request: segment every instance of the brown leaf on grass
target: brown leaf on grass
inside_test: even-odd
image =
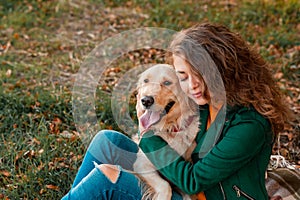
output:
[[[45,189],[41,189],[39,192],[40,195],[45,193],[47,191]]]
[[[59,130],[61,123],[62,125],[62,120],[59,118],[57,117],[53,119],[51,123],[49,123],[50,132],[56,134],[60,133],[60,130]]]
[[[17,124],[13,124],[13,128],[15,129],[19,127],[18,126]]]
[[[44,169],[45,164],[43,163],[41,163],[37,168],[38,172],[39,171],[43,169]]]
[[[72,161],[77,162],[77,161],[82,159],[83,155],[73,155],[71,159]]]
[[[39,145],[42,143],[38,140],[39,139],[34,138],[33,137],[33,142]]]
[[[9,40],[6,45],[4,45],[0,48],[0,52],[7,53],[10,47],[11,47],[11,43]],[[0,55],[1,55],[1,54],[0,53]]]
[[[2,175],[6,177],[7,177],[11,176],[10,172],[6,170],[1,170],[0,173]]]
[[[59,190],[59,187],[51,184],[47,185],[46,184],[46,188],[53,190]]]
[[[55,165],[54,162],[50,161],[48,164],[49,171],[50,170],[51,170],[55,169]]]
[[[74,135],[68,131],[66,130],[64,130],[60,135],[64,138],[68,138],[69,139],[73,137]]]
[[[20,37],[21,36],[17,33],[14,33],[13,37],[15,38],[13,39],[19,39]]]
[[[274,76],[275,79],[280,80],[283,76],[284,74],[281,72],[277,72]]]
[[[28,85],[28,81],[24,78],[19,79],[16,83],[15,86],[16,87],[18,87],[16,88]]]
[[[270,54],[271,55],[272,55],[278,58],[279,57],[282,55],[282,52],[278,46],[272,44],[267,48],[269,49],[267,49]]]
[[[9,197],[5,196],[4,194],[0,194],[0,199],[6,200],[10,200]]]
[[[59,118],[58,117],[54,118],[52,122],[56,124],[61,124],[62,122],[63,121]]]
[[[31,158],[35,157],[36,154],[34,150],[30,150],[26,151],[23,155],[24,157],[28,157]]]
[[[44,151],[44,149],[41,149],[37,152],[40,154],[42,154]]]
[[[18,152],[14,160],[15,164],[20,158],[21,157],[22,157],[24,151],[22,150]]]
[[[286,158],[288,157],[289,153],[288,149],[284,148],[280,148],[279,152],[281,153],[279,154]]]
[[[6,77],[9,78],[12,74],[12,70],[10,69],[9,68],[6,72]]]

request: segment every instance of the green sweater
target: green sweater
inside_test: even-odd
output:
[[[150,131],[144,134],[139,145],[146,155],[162,174],[184,192],[188,194],[196,194],[204,190],[207,200],[220,200],[224,199],[231,200],[251,199],[262,200],[267,200],[268,198],[265,186],[265,173],[271,153],[273,135],[269,121],[252,108],[238,107],[231,107],[227,106],[225,122],[219,139],[216,145],[201,159],[199,155],[202,146],[206,144],[203,142],[207,132],[211,134],[211,128],[206,130],[207,119],[209,115],[208,106],[200,106],[200,130],[196,139],[197,145],[192,155],[193,162],[185,161],[177,152],[170,148],[164,140]],[[213,124],[209,127],[215,127],[217,123]]]

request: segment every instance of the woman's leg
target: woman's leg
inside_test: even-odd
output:
[[[138,150],[138,145],[126,136],[118,132],[109,130],[104,130],[96,134],[89,146],[86,153],[81,166],[77,174],[73,183],[72,187],[74,187],[86,176],[95,168],[94,163],[95,162],[98,164],[108,164],[119,165],[123,168],[128,170],[132,170],[132,166],[136,158],[136,154]]]
[[[124,172],[120,166],[117,173],[119,173],[115,181],[110,180],[107,176],[103,174],[101,170],[96,166],[77,186],[71,189],[71,191],[61,200],[83,200],[81,199],[90,200],[140,200],[142,197],[142,189],[140,188],[140,184],[138,178],[134,175],[125,171]],[[172,200],[182,200],[182,196],[177,193],[173,192]]]
[[[105,175],[102,172],[98,167],[94,167],[92,171],[85,177],[73,188],[70,191],[66,196],[61,199],[64,200],[80,200],[82,199],[89,200],[141,200],[141,190],[139,186],[139,181],[133,174],[123,171],[120,166],[117,173],[119,173],[117,179],[113,182]]]
[[[81,166],[76,176],[75,180],[71,189],[67,195],[63,197],[63,200],[70,199],[125,199],[141,199],[141,190],[139,180],[133,174],[120,170],[123,168],[131,171],[136,158],[138,147],[134,142],[124,135],[115,131],[100,131],[93,139],[87,150]],[[101,164],[109,164],[118,165],[118,169],[115,176],[115,179],[108,176],[101,170]],[[173,193],[172,200],[178,200],[183,198],[179,194]],[[95,168],[94,162],[98,164]]]

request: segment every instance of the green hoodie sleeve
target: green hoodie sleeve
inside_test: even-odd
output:
[[[145,133],[139,144],[140,147],[149,159],[162,174],[184,192],[188,194],[196,194],[209,188],[233,174],[258,154],[265,141],[266,134],[262,123],[254,119],[248,120],[241,120],[230,127],[220,142],[202,159],[193,164],[184,160],[178,153],[168,146],[164,140],[158,136],[154,135],[153,131]]]

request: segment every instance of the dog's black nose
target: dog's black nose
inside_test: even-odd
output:
[[[147,108],[149,108],[152,104],[153,106],[154,100],[155,99],[151,96],[146,96],[141,99],[142,105],[146,107]]]

